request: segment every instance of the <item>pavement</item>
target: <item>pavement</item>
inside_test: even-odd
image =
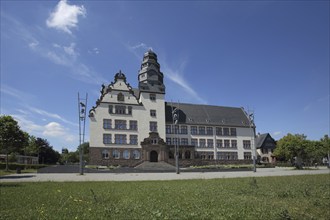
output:
[[[94,181],[144,181],[173,180],[196,179],[208,179],[231,178],[257,177],[272,176],[282,176],[305,175],[328,174],[330,179],[330,170],[326,167],[321,167],[302,170],[295,170],[292,168],[281,168],[277,167],[275,168],[258,168],[256,172],[250,170],[246,171],[214,172],[181,172],[179,175],[174,172],[161,172],[157,173],[153,172],[135,173],[130,172],[122,173],[110,173],[106,172],[100,173],[84,173],[84,175],[80,175],[77,173],[40,173],[18,174],[13,174],[0,177],[0,183],[11,182],[43,182],[47,181],[58,182],[71,182]]]

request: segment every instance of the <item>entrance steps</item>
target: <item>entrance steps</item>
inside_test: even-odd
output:
[[[145,161],[134,168],[141,170],[156,171],[175,171],[175,166],[173,166],[167,163],[162,161],[160,162],[153,162]]]

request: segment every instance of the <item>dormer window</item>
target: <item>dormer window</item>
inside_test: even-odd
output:
[[[124,101],[124,95],[121,93],[120,92],[117,96],[117,101]]]

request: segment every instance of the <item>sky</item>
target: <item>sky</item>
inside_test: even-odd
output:
[[[79,146],[78,113],[78,91],[83,98],[88,93],[87,109],[95,105],[100,93],[101,85],[114,82],[114,75],[120,70],[125,74],[130,85],[137,87],[137,78],[144,53],[151,48],[157,55],[165,79],[166,101],[236,107],[244,107],[245,111],[254,112],[257,132],[270,134],[277,140],[289,133],[307,135],[307,139],[318,140],[329,132],[329,1],[163,1],[16,1],[1,0],[1,55],[0,59],[1,83],[1,115],[12,115],[18,122],[21,129],[35,136],[47,139],[54,149],[60,151],[63,147],[73,151]],[[89,141],[89,124],[87,119],[85,141]]]

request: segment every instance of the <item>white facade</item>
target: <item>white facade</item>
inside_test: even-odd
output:
[[[172,149],[178,138],[181,147],[181,159],[236,160],[250,160],[252,156],[254,128],[250,126],[250,121],[243,109],[236,108],[188,104],[183,104],[176,106],[183,113],[178,124],[178,132],[174,130],[172,115],[172,106],[165,102],[165,86],[163,82],[163,75],[160,71],[160,66],[157,61],[157,55],[149,50],[144,56],[138,78],[140,83],[138,89],[133,89],[126,81],[126,77],[121,71],[115,75],[115,81],[106,86],[102,85],[101,94],[94,107],[89,111],[90,125],[90,155],[92,163],[98,164],[107,160],[133,159],[150,158],[150,156],[143,156],[142,153],[147,154],[152,151],[142,151],[141,142],[148,138],[152,132],[157,132],[159,140],[166,141],[167,148],[162,147],[162,160],[172,154]]]

